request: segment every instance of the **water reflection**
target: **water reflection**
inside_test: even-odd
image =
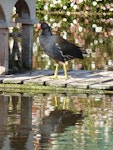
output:
[[[21,99],[17,96],[8,96],[0,95],[0,133],[0,149],[4,149],[2,150],[9,149],[13,149],[18,150],[16,149],[28,150],[26,149],[30,150],[33,149],[34,144],[33,143],[33,139],[32,122],[32,101],[31,97],[21,97]]]
[[[3,150],[7,149],[20,150],[20,149],[25,150],[34,150],[48,149],[61,150],[65,149],[70,150],[78,150],[85,149],[83,150],[95,149],[99,150],[104,149],[110,150],[113,149],[113,142],[112,144],[113,138],[113,95],[97,95],[75,94],[71,95],[37,94],[29,96],[25,94],[16,94],[9,95],[11,94],[0,94],[0,149]]]
[[[83,115],[82,111],[78,113],[73,113],[75,112],[66,109],[58,109],[58,104],[57,104],[54,110],[50,112],[50,114],[42,119],[41,124],[39,126],[39,134],[41,135],[40,142],[41,148],[44,148],[45,145],[46,149],[49,142],[50,144],[51,139],[54,139],[55,141],[55,136],[54,136],[55,134],[53,133],[63,133],[69,125],[70,126],[74,126],[75,124],[80,125],[81,123],[82,118],[83,120]],[[64,101],[63,104],[64,102],[63,106],[66,102],[66,100],[64,97]],[[57,101],[57,97],[55,97],[55,101]],[[64,108],[64,106],[62,107]]]

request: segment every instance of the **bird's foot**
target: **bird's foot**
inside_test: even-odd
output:
[[[49,77],[52,79],[58,79],[58,76],[54,76],[56,75]]]

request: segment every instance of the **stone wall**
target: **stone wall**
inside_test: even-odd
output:
[[[33,29],[33,25],[38,22],[36,18],[35,17],[35,0],[14,0],[8,1],[10,0],[3,0],[5,1],[0,1],[0,46],[0,75],[7,73],[8,73],[9,67],[9,58],[8,60],[9,54],[9,27],[13,27],[15,23],[21,23],[22,25],[22,51],[23,57],[22,55],[23,61],[23,66],[27,69],[31,69],[32,67],[32,49]],[[18,17],[16,18],[16,22],[12,22],[11,18],[13,7],[16,7],[16,12]],[[25,44],[28,43],[27,45]]]

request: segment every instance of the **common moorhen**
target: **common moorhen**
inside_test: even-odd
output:
[[[77,58],[82,59],[83,59],[83,55],[81,50],[80,47],[77,46],[69,42],[58,35],[52,34],[50,27],[47,23],[43,22],[44,23],[38,24],[37,28],[39,29],[37,30],[42,29],[41,35],[39,37],[39,41],[42,48],[47,55],[54,59],[57,63],[55,71],[53,78],[57,78],[58,72],[59,63],[60,64],[64,65],[63,66],[65,77],[67,80],[68,76],[66,67],[66,63],[65,62],[71,59]]]

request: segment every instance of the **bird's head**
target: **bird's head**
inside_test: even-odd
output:
[[[40,30],[40,29],[45,30],[50,30],[50,27],[47,23],[43,22],[44,23],[40,23],[37,25],[37,29]]]

